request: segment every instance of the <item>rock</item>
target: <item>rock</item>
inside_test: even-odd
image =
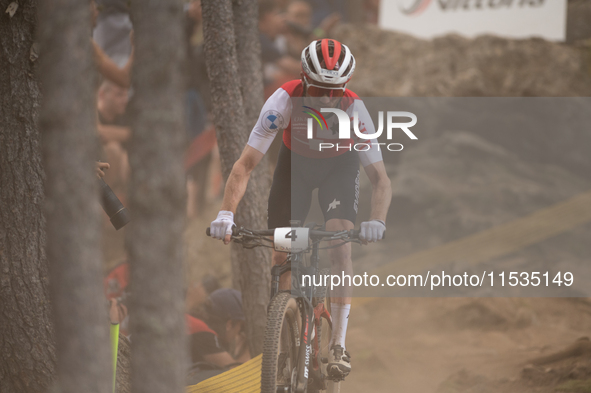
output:
[[[591,79],[584,49],[573,47],[536,38],[526,39],[509,39],[486,35],[471,39],[452,34],[431,40],[419,39],[406,34],[382,30],[374,26],[362,26],[340,25],[333,35],[350,47],[357,60],[357,69],[349,87],[361,96],[434,96],[438,97],[483,96],[499,97],[532,96],[552,97],[571,96],[588,96],[591,92]]]
[[[587,0],[570,0],[568,4],[566,40],[568,42],[572,42],[591,38],[591,3]]]

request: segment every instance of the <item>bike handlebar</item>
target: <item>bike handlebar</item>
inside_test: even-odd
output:
[[[245,229],[242,228],[240,229],[235,226],[232,229],[232,237],[236,237],[242,235],[250,235],[251,233],[256,236],[274,236],[274,229],[260,230],[248,230],[248,234],[240,231]],[[310,238],[316,238],[331,237],[338,234],[342,233],[344,231],[329,231],[315,230],[311,229],[309,232]],[[352,240],[358,240],[360,231],[355,229],[347,231],[348,237]],[[206,235],[211,237],[210,227],[206,227]],[[384,237],[385,239],[385,232]]]
[[[252,233],[259,236],[273,236],[274,234],[274,229],[269,229],[267,230],[249,231]],[[240,229],[238,227],[234,226],[232,229],[232,237],[239,236],[241,235]],[[206,234],[208,237],[211,236],[210,229],[210,227],[206,227]]]

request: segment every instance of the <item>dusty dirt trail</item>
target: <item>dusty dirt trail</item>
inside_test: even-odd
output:
[[[576,358],[566,365],[562,362],[535,367],[529,374],[522,372],[529,360],[562,350],[583,336],[591,336],[591,301],[583,298],[379,298],[375,299],[355,298],[347,338],[347,346],[353,357],[353,372],[343,386],[342,392],[461,393],[483,393],[553,392],[574,376],[580,379],[591,378],[591,357]],[[224,285],[230,285],[229,249],[203,235],[204,229],[213,217],[204,217],[189,224],[186,234],[188,278],[198,279],[203,273],[226,277]],[[563,391],[580,392],[590,391],[577,388]],[[579,375],[572,372],[579,369]]]
[[[553,385],[560,381],[549,384],[538,378],[524,378],[522,371],[530,359],[562,349],[581,337],[588,335],[591,327],[591,304],[586,299],[506,298],[382,298],[354,308],[346,343],[353,356],[354,371],[343,388],[344,392],[401,392],[405,393],[426,392],[460,392],[555,391]],[[544,374],[559,372],[550,365],[544,367]]]
[[[533,375],[524,375],[523,370],[529,360],[561,350],[582,337],[591,335],[591,301],[583,298],[379,298],[375,299],[355,298],[347,338],[347,346],[353,357],[353,372],[343,385],[342,392],[458,393],[553,392],[567,380],[574,377],[567,375],[575,368],[586,367],[591,375],[591,367],[585,363],[590,358],[575,359],[575,363],[562,367],[552,364],[535,368]],[[188,267],[187,276],[195,279],[206,273],[228,277],[223,284],[230,285],[229,249],[201,234],[209,223],[209,218],[191,222],[186,233]],[[587,390],[574,389],[561,391],[583,392]]]

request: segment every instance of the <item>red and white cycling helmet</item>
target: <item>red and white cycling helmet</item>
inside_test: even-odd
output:
[[[338,41],[331,39],[324,39],[314,41],[302,51],[301,58],[302,68],[306,78],[318,82],[339,85],[347,83],[351,78],[355,69],[355,60],[349,48]]]

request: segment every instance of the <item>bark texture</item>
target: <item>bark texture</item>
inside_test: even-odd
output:
[[[183,128],[183,111],[182,78],[180,66],[182,61],[182,0],[152,0],[148,2],[136,0],[131,4],[134,25],[135,53],[134,68],[132,76],[135,93],[131,107],[133,118],[133,138],[130,153],[131,174],[130,209],[134,217],[130,224],[128,248],[131,262],[131,293],[130,316],[132,340],[132,391],[144,393],[157,392],[183,392],[187,357],[185,342],[182,255],[182,236],[184,228],[185,178],[182,164],[184,135]]]
[[[258,0],[234,0],[233,14],[236,42],[236,51],[240,66],[238,70],[245,114],[246,134],[247,138],[253,126],[258,121],[259,113],[264,103],[262,61],[258,25]],[[266,313],[270,292],[270,280],[271,254],[269,249],[263,248],[248,251],[234,244],[234,252],[239,257],[235,258],[240,265],[240,287],[243,293],[243,305],[247,319],[247,332],[249,339],[251,354],[261,353],[264,336],[264,327],[266,323]],[[266,154],[250,177],[250,188],[237,211],[237,222],[244,222],[246,227],[257,228],[266,228],[267,208],[268,193],[271,185],[271,177],[268,171],[268,157]],[[251,255],[241,257],[246,251]]]
[[[261,46],[258,42],[258,34],[252,30],[256,28],[257,3],[252,0],[245,0],[235,5],[237,14],[234,19],[231,0],[202,0],[207,68],[210,81],[214,120],[222,164],[223,177],[227,179],[234,163],[239,157],[247,141],[252,126],[258,117],[262,101],[260,58],[256,58]],[[266,306],[269,300],[270,280],[270,254],[261,248],[246,251],[241,246],[232,244],[233,267],[239,267],[239,273],[234,268],[234,278],[239,277],[238,281],[243,295],[243,305],[247,320],[247,331],[252,356],[261,353],[266,319]],[[269,180],[265,164],[259,165],[252,174],[245,194],[237,210],[235,221],[237,225],[255,229],[266,228],[266,216]],[[237,23],[240,38],[237,43],[234,30],[234,22]],[[237,44],[242,55],[238,63]],[[250,101],[246,107],[244,101]],[[258,104],[252,105],[251,100]]]
[[[100,249],[100,208],[97,183],[94,167],[98,151],[96,132],[95,72],[91,46],[88,37],[90,9],[87,3],[74,0],[61,0],[52,2],[39,2],[40,76],[43,89],[43,101],[39,124],[43,139],[43,155],[46,174],[45,190],[46,194],[47,245],[57,353],[57,392],[108,392],[111,386],[110,367],[109,322],[102,287],[102,265]]]
[[[240,59],[238,71],[240,82],[240,90],[242,94],[246,123],[248,131],[256,122],[264,102],[263,82],[263,78],[261,54],[261,49],[258,26],[258,4],[257,0],[234,0],[233,5],[233,12],[234,26],[236,41],[236,54],[238,59]]]
[[[0,0],[0,243],[0,393],[29,393],[46,392],[52,380],[55,369],[55,353],[49,296],[47,262],[45,252],[45,223],[43,213],[44,198],[40,140],[36,122],[41,98],[34,70],[37,63],[30,59],[36,24],[36,1],[22,1],[12,19],[5,12],[10,0]]]

